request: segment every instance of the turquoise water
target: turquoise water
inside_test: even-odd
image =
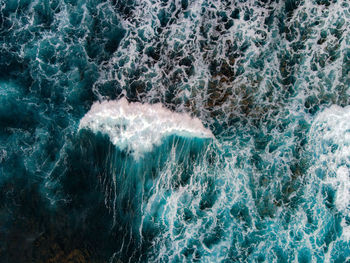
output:
[[[277,262],[346,262],[350,260],[350,4],[347,0],[224,0],[218,1],[196,0],[122,0],[0,0],[0,262]]]

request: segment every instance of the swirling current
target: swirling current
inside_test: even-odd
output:
[[[346,0],[32,0],[0,0],[0,262],[8,263],[21,262],[111,262],[350,262],[350,2]]]

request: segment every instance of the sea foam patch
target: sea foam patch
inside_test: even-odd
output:
[[[322,169],[326,171],[326,175],[323,179],[324,183],[332,185],[336,191],[335,204],[339,211],[345,211],[349,208],[350,202],[350,137],[350,106],[344,107],[344,108],[334,105],[318,114],[310,130],[311,142],[310,146],[314,154],[316,160],[316,164],[314,168]]]
[[[197,118],[193,118],[187,114],[173,112],[166,108],[161,104],[144,104],[137,102],[133,103],[129,103],[125,97],[117,101],[111,101],[95,102],[92,106],[90,110],[80,121],[79,129],[87,128],[95,133],[100,132],[108,135],[113,144],[122,150],[131,150],[136,157],[143,153],[151,151],[153,146],[161,144],[162,139],[168,136],[175,135],[184,137],[209,138],[214,137],[211,131],[205,128],[201,121]]]

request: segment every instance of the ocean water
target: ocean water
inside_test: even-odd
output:
[[[111,262],[350,262],[350,2],[345,0],[13,0],[0,0],[0,262],[8,263],[21,262]]]

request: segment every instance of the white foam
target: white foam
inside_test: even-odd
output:
[[[340,211],[347,211],[350,204],[350,172],[348,167],[350,167],[350,105],[344,108],[334,105],[318,114],[312,126],[311,131],[312,136],[316,136],[314,139],[314,150],[318,159],[316,167],[323,167],[326,163],[328,172],[324,183],[331,184],[336,190],[336,195],[335,204]],[[330,145],[337,145],[337,149],[332,149]]]
[[[338,209],[343,211],[346,210],[349,204],[350,198],[350,188],[349,171],[347,167],[343,166],[337,170],[337,193],[335,202]]]
[[[112,143],[122,150],[127,149],[132,151],[135,156],[151,151],[154,145],[159,145],[164,137],[174,135],[187,137],[210,138],[214,138],[210,130],[205,128],[202,123],[198,118],[193,118],[187,114],[173,112],[163,106],[159,103],[155,104],[130,103],[124,98],[117,101],[111,101],[95,102],[92,106],[90,110],[80,121],[79,129],[86,128],[90,129],[95,133],[100,132],[109,136]]]

